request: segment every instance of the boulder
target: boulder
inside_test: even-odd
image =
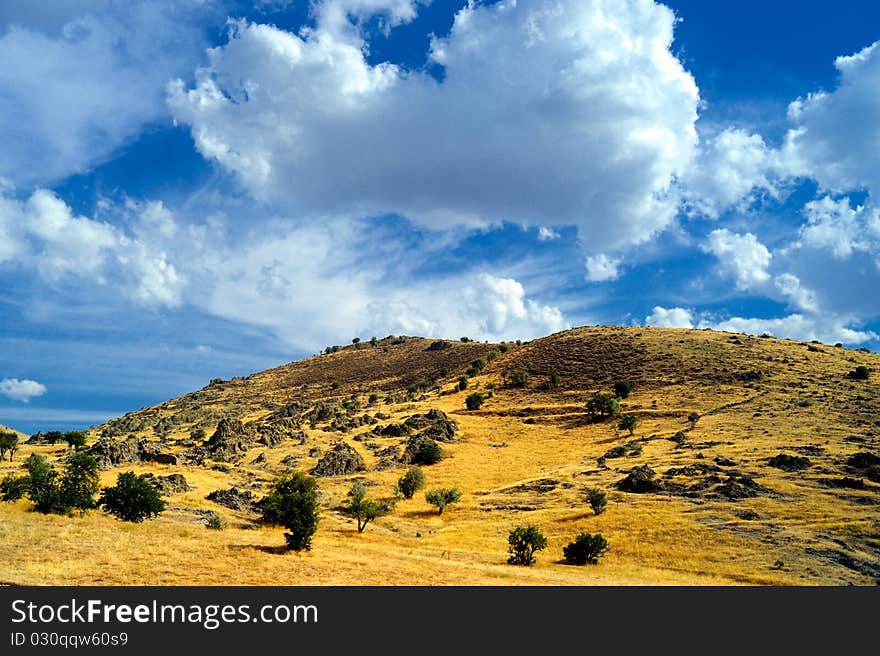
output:
[[[246,511],[252,511],[256,501],[252,493],[247,490],[242,490],[234,486],[228,489],[216,490],[207,495],[206,499],[225,507],[233,510]]]
[[[642,465],[631,469],[627,476],[616,483],[616,487],[622,491],[634,493],[646,493],[659,492],[663,490],[663,484],[655,480],[656,474],[651,468],[646,465]]]
[[[166,495],[177,493],[188,492],[190,488],[184,476],[180,474],[174,474],[157,477],[150,473],[143,475],[161,494]]]

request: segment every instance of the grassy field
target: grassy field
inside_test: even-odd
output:
[[[880,581],[880,485],[847,463],[855,453],[880,454],[880,356],[831,346],[695,330],[592,327],[572,330],[518,346],[452,342],[432,348],[432,339],[381,340],[223,383],[129,416],[126,429],[182,456],[189,447],[190,431],[199,421],[213,423],[206,432],[209,438],[221,414],[257,422],[286,404],[337,404],[359,400],[350,416],[381,414],[380,427],[432,409],[444,410],[459,426],[454,442],[441,444],[447,458],[425,469],[428,488],[458,486],[463,499],[438,516],[420,492],[357,534],[355,523],[335,510],[355,480],[364,480],[372,497],[389,497],[405,466],[381,469],[377,452],[407,439],[375,436],[373,424],[335,432],[327,422],[300,422],[305,439],[287,439],[274,447],[252,444],[237,462],[165,465],[138,462],[101,474],[109,485],[120,471],[183,473],[192,490],[170,496],[165,514],[141,524],[127,524],[97,511],[69,517],[31,513],[29,501],[0,504],[0,581],[13,584],[298,585],[735,585],[739,584],[872,585]],[[309,471],[338,439],[360,452],[367,471],[320,478],[322,513],[310,553],[285,552],[282,530],[260,526],[252,513],[227,509],[204,499],[209,492],[234,485],[260,496],[279,475],[294,470]],[[632,380],[635,390],[622,404],[622,411],[639,419],[633,436],[616,428],[617,421],[592,421],[584,409],[588,397],[622,379]],[[515,526],[537,525],[549,540],[533,568],[506,565],[507,535]],[[596,566],[574,567],[562,563],[562,548],[580,532],[602,533],[611,551]],[[662,488],[648,493],[628,493],[615,487],[634,467],[650,466]],[[24,445],[13,463],[2,462],[0,476],[14,470],[34,450],[61,464],[65,447]],[[809,465],[798,471],[779,470],[767,461],[779,453],[808,458]],[[463,392],[454,390],[458,378],[474,359],[491,360]],[[608,491],[607,512],[595,516],[583,496],[594,486]],[[229,522],[226,531],[206,530],[203,511],[215,510]],[[478,411],[465,411],[464,397],[476,390],[489,397]],[[860,364],[875,370],[869,381],[852,381],[845,374]],[[834,487],[844,476],[864,481],[864,490]],[[523,388],[505,385],[520,371],[530,372]],[[442,372],[436,383],[419,385]],[[549,390],[553,372],[559,385]]]

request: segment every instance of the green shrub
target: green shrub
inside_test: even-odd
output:
[[[535,561],[535,554],[539,551],[545,549],[547,545],[547,540],[536,527],[532,526],[526,527],[518,527],[511,531],[508,537],[508,564],[528,566],[532,565]]]
[[[105,488],[99,501],[106,511],[122,520],[138,523],[152,517],[157,516],[165,509],[165,503],[157,489],[143,476],[139,476],[130,471],[118,474],[116,486]]]
[[[689,414],[687,419],[690,424],[691,424],[691,428],[695,427],[696,424],[700,417],[699,413],[698,413],[694,411]]]
[[[630,435],[633,435],[635,429],[637,425],[637,418],[633,415],[624,415],[620,420],[617,427],[621,430],[628,430]]]
[[[475,391],[466,398],[466,406],[468,410],[478,410],[483,404],[485,399],[483,395]]]
[[[412,459],[412,463],[418,465],[432,465],[442,460],[444,456],[443,451],[436,441],[430,439],[426,439],[422,441]]]
[[[458,391],[464,391],[468,386],[469,379],[467,375],[463,375],[459,377],[457,388]]]
[[[318,483],[316,479],[300,472],[296,472],[291,475],[282,478],[274,484],[269,494],[258,503],[261,513],[261,520],[265,523],[286,528],[289,532],[284,534],[289,549],[299,551],[311,549],[311,539],[317,528],[319,518],[318,511]]]
[[[597,564],[600,557],[601,557],[608,551],[608,543],[601,534],[592,535],[587,533],[582,533],[576,536],[575,540],[564,547],[563,552],[565,562],[572,565]]]
[[[355,482],[348,494],[350,501],[339,509],[346,515],[355,518],[357,522],[357,529],[359,533],[363,532],[367,524],[373,520],[388,513],[389,509],[387,505],[383,504],[367,499],[367,490],[363,483],[359,482]]]
[[[456,487],[446,489],[437,489],[431,490],[426,493],[425,498],[428,503],[437,507],[439,515],[442,515],[447,506],[459,501],[461,497],[461,493]]]
[[[375,393],[371,393],[368,398],[368,405],[372,405],[378,402],[379,396],[379,395]]]
[[[35,510],[44,514],[53,513],[64,513],[69,510],[63,506],[56,472],[42,455],[33,452],[25,462],[25,468],[28,473],[28,485],[27,494],[35,506]]]
[[[29,477],[25,476],[16,476],[13,474],[7,474],[0,482],[0,499],[4,502],[11,502],[19,500],[27,493],[29,482]]]
[[[407,499],[411,499],[418,490],[423,488],[425,483],[425,476],[422,470],[418,467],[410,467],[404,475],[397,481],[397,488],[402,496]]]
[[[515,372],[508,377],[508,386],[515,388],[519,388],[526,387],[529,377],[529,372],[521,370]]]
[[[870,373],[869,367],[863,365],[859,365],[853,370],[848,373],[847,377],[853,380],[868,380]]]
[[[211,511],[206,517],[205,525],[207,529],[216,530],[224,530],[227,526],[227,524],[223,518],[216,511]]]
[[[206,432],[204,428],[200,427],[199,428],[195,428],[190,431],[190,437],[192,440],[199,441],[206,439]]]
[[[614,416],[620,413],[620,405],[616,398],[608,394],[601,392],[597,392],[591,396],[586,405],[586,409],[592,418]]]
[[[614,389],[615,395],[619,398],[627,398],[633,390],[633,386],[631,382],[627,380],[622,380],[615,382]]]
[[[461,342],[466,343],[471,341],[469,337],[465,336],[462,336],[460,339]]]
[[[63,507],[84,510],[95,508],[97,504],[95,497],[100,488],[100,482],[97,459],[86,453],[76,453],[69,458],[65,472],[61,478],[59,489],[60,496]]]
[[[606,508],[607,504],[607,497],[605,492],[598,488],[592,488],[587,493],[587,499],[592,509],[596,515],[602,514]]]
[[[501,343],[503,344],[499,344],[498,349],[502,354],[507,352],[509,348],[507,344]]]

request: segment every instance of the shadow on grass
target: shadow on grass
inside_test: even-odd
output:
[[[283,555],[291,552],[292,551],[283,545],[260,545],[244,544],[242,545],[229,545],[228,548],[233,551],[255,550],[274,555]]]

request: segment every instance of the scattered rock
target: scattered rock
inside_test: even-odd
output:
[[[755,512],[751,510],[744,510],[736,513],[735,514],[738,518],[749,521],[756,520],[760,519],[760,516]]]
[[[239,459],[250,447],[255,437],[253,428],[245,427],[239,419],[226,417],[219,422],[216,430],[204,446],[206,456],[217,461],[234,461]]]
[[[655,480],[656,474],[651,468],[646,465],[642,465],[631,469],[627,476],[616,483],[616,487],[622,491],[634,493],[648,493],[663,491],[663,485],[659,482]]]
[[[838,488],[865,490],[866,486],[864,480],[848,477],[843,477],[839,478],[825,478],[819,479],[819,482],[827,487]]]
[[[365,470],[366,468],[363,458],[354,448],[339,440],[331,448],[319,461],[311,471],[314,476],[332,476],[345,475]]]
[[[254,495],[249,490],[242,490],[236,487],[232,487],[228,489],[216,490],[207,495],[206,499],[225,507],[233,510],[246,511],[252,511],[255,503]]]
[[[410,416],[404,423],[409,429],[421,430],[423,435],[440,442],[452,442],[458,428],[457,423],[449,418],[444,411],[436,409],[432,409],[424,414],[418,414]]]
[[[767,493],[770,491],[756,482],[749,476],[743,474],[735,473],[730,475],[726,481],[714,489],[715,494],[732,501],[747,498],[753,498],[762,493]]]
[[[266,463],[266,460],[265,453],[260,453],[260,454],[248,464],[253,465],[257,465]]]
[[[107,470],[122,465],[131,464],[139,461],[139,439],[133,436],[125,440],[118,441],[104,435],[86,451],[97,460],[100,469]]]
[[[807,468],[812,464],[808,458],[801,456],[794,456],[782,453],[768,459],[769,466],[789,472],[802,470]]]
[[[373,432],[377,435],[385,437],[403,437],[409,435],[411,431],[409,427],[404,424],[398,424],[389,424],[383,427],[376,428]]]
[[[547,478],[544,478],[519,484],[498,490],[498,492],[503,494],[520,493],[531,493],[544,494],[555,490],[559,484],[558,480]]]
[[[736,466],[737,463],[733,460],[722,456],[716,456],[713,461],[718,465],[725,467],[729,467]]]
[[[453,347],[452,343],[445,341],[434,341],[424,350],[429,351],[439,351],[446,350]]]
[[[144,476],[160,493],[166,496],[172,494],[186,492],[191,489],[188,484],[184,476],[180,474],[174,474],[157,477],[150,473],[144,474]]]

